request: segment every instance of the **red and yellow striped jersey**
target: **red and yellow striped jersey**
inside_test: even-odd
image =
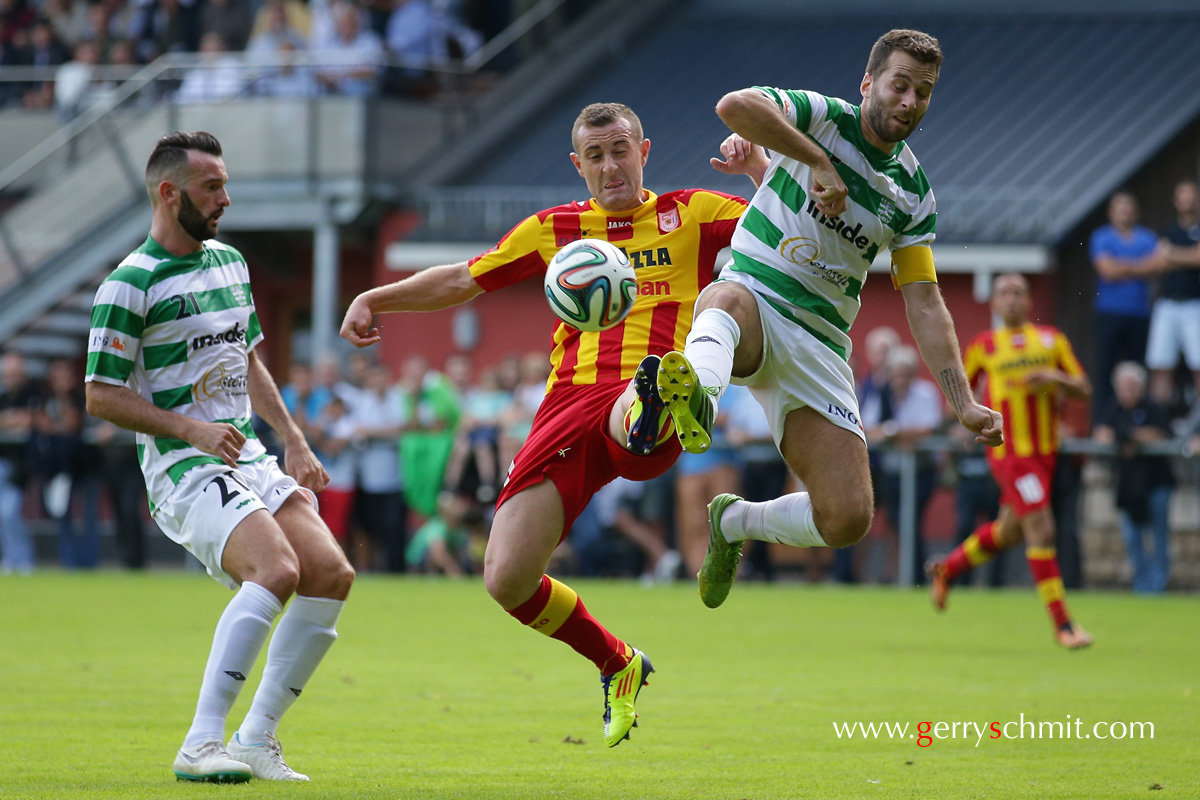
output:
[[[643,357],[683,348],[699,292],[711,282],[715,260],[720,249],[728,246],[746,203],[742,198],[708,190],[688,189],[657,195],[647,191],[648,199],[635,209],[619,213],[609,212],[590,200],[547,209],[520,222],[494,248],[469,262],[472,277],[486,291],[493,291],[534,276],[543,277],[548,263],[561,247],[580,238],[603,238],[626,251],[636,272],[639,290],[632,310],[622,323],[604,332],[583,332],[561,323],[554,330],[548,391],[559,385],[574,385],[630,380]]]
[[[982,372],[986,377],[986,404],[1003,415],[1004,445],[988,449],[988,458],[995,460],[1013,457],[1056,454],[1060,447],[1059,424],[1059,389],[1055,386],[1045,386],[1035,391],[1027,385],[1027,376],[1033,371],[1059,369],[1072,376],[1083,375],[1083,370],[1064,334],[1055,327],[1027,323],[1020,328],[1001,327],[977,335],[965,350],[964,359],[967,378],[974,385]]]

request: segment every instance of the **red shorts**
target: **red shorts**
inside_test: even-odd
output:
[[[544,399],[535,416],[529,436],[515,457],[497,500],[497,508],[514,495],[549,478],[554,483],[562,498],[564,511],[564,528],[560,541],[597,491],[619,476],[632,480],[649,480],[667,471],[681,454],[681,446],[675,436],[646,456],[634,455],[609,437],[607,431],[610,409],[629,384],[621,382],[586,385],[555,387]]]
[[[350,523],[356,492],[352,490],[326,489],[319,494],[319,515],[339,542],[347,539],[350,532]]]
[[[1057,459],[1057,454],[1018,457],[1014,456],[991,461],[992,473],[1001,491],[1001,502],[1012,507],[1018,518],[1049,506],[1051,490]]]

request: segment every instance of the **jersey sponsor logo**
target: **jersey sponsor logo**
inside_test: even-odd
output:
[[[801,237],[795,237],[781,241],[779,248],[781,255],[788,260],[798,265],[810,268],[813,275],[837,287],[844,292],[849,288],[851,276],[829,266],[819,260],[822,252],[819,243],[812,239]]]
[[[667,247],[652,249],[631,251],[621,248],[631,262],[635,270],[645,267],[664,266],[672,265],[672,260]]]
[[[666,281],[644,281],[638,286],[637,295],[649,295],[658,296],[671,294],[670,282]]]
[[[1018,357],[1007,360],[999,360],[996,365],[996,369],[1001,372],[1023,371],[1052,366],[1055,359],[1049,354],[1039,355],[1023,354]]]
[[[118,336],[105,336],[95,335],[92,340],[92,348],[101,348],[105,347],[122,352],[126,349],[124,342],[120,340]]]
[[[196,402],[207,400],[219,395],[226,395],[239,396],[248,394],[248,374],[244,373],[234,375],[229,373],[223,364],[219,364],[206,372],[193,386],[193,396]]]
[[[861,250],[865,249],[871,242],[867,236],[861,235],[862,223],[858,222],[853,229],[840,217],[834,218],[829,218],[818,210],[815,201],[810,200],[806,208],[807,213],[820,224],[837,233],[845,240]]]
[[[779,247],[781,255],[788,260],[798,265],[803,265],[815,261],[821,257],[822,251],[820,244],[814,239],[803,237],[793,237],[781,241]]]
[[[613,218],[609,217],[607,223],[607,237],[609,241],[622,241],[634,238],[633,220],[627,218]]]
[[[246,338],[246,329],[240,329],[240,323],[236,323],[232,328],[222,333],[197,336],[192,339],[191,348],[193,352],[210,346],[222,344],[244,343]]]
[[[680,227],[681,221],[678,208],[674,208],[668,211],[658,213],[658,229],[660,234],[666,234]]]
[[[827,402],[828,414],[845,419],[852,424],[861,428],[861,422],[855,413],[850,410]]]

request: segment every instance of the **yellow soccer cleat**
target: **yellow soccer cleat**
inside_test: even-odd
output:
[[[635,711],[635,703],[642,687],[648,685],[647,676],[654,671],[650,661],[641,651],[634,649],[632,658],[625,668],[614,673],[602,676],[605,703],[604,720],[604,740],[610,748],[629,738],[629,733],[632,728],[637,726],[637,715]]]
[[[662,356],[658,369],[657,385],[659,394],[673,422],[681,444],[687,452],[697,454],[706,452],[710,446],[715,413],[715,407],[709,391],[701,385],[693,369],[683,353],[672,351]]]

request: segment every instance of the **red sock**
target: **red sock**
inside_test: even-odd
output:
[[[591,615],[573,590],[544,574],[539,588],[529,600],[508,612],[519,621],[545,635],[563,642],[594,663],[602,674],[611,674],[627,666],[632,655],[632,649],[610,633]]]
[[[952,579],[993,558],[1004,546],[997,542],[996,531],[998,523],[988,522],[982,524],[948,556],[944,564],[946,578]]]
[[[1026,554],[1031,574],[1041,599],[1057,630],[1070,625],[1070,620],[1065,604],[1065,594],[1056,557],[1056,549],[1052,547],[1043,548],[1027,547]]]

